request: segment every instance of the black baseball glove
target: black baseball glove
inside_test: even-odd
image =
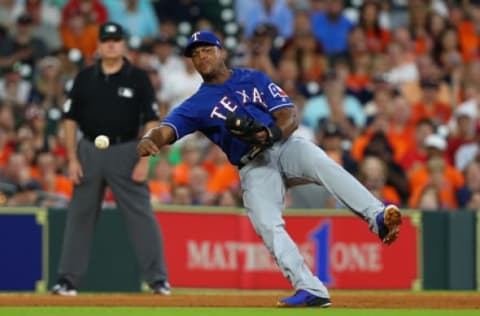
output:
[[[243,116],[239,116],[234,112],[232,112],[227,115],[227,118],[225,124],[228,131],[237,137],[246,142],[255,145],[259,145],[266,148],[272,146],[274,143],[282,138],[282,133],[280,129],[274,124],[270,126],[266,126],[258,122],[254,118]],[[264,130],[267,134],[267,140],[262,141],[257,137],[257,133]]]

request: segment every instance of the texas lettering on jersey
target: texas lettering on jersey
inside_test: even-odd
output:
[[[219,118],[225,121],[226,117],[223,113],[222,115],[222,107],[230,112],[235,112],[239,106],[231,99],[228,95],[223,97],[218,104],[214,106],[210,115],[211,118]],[[251,94],[249,95],[246,90],[234,91],[238,95],[242,105],[249,103],[253,103],[258,104],[267,109],[267,106],[262,98],[262,93],[255,87],[254,87]]]

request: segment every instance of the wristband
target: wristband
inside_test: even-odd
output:
[[[283,136],[283,132],[282,131],[277,125],[273,124],[267,128],[271,142],[274,143],[282,139]]]

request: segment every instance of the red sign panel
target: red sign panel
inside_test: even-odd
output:
[[[292,287],[283,276],[260,239],[256,235],[247,217],[242,215],[230,214],[193,213],[165,212],[155,213],[163,231],[170,279],[173,286],[195,288],[284,289]],[[299,216],[286,216],[287,230],[297,244],[309,267],[329,288],[348,289],[410,289],[414,281],[419,277],[418,249],[418,231],[408,216],[404,218],[400,238],[391,246],[384,246],[376,236],[369,231],[367,225],[354,216]]]

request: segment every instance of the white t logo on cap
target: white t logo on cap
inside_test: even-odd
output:
[[[106,32],[112,32],[112,33],[116,32],[116,26],[114,25],[108,25],[106,28]]]
[[[192,33],[192,37],[194,41],[197,41],[198,39],[199,34],[200,36],[200,32],[197,32],[193,34]]]

